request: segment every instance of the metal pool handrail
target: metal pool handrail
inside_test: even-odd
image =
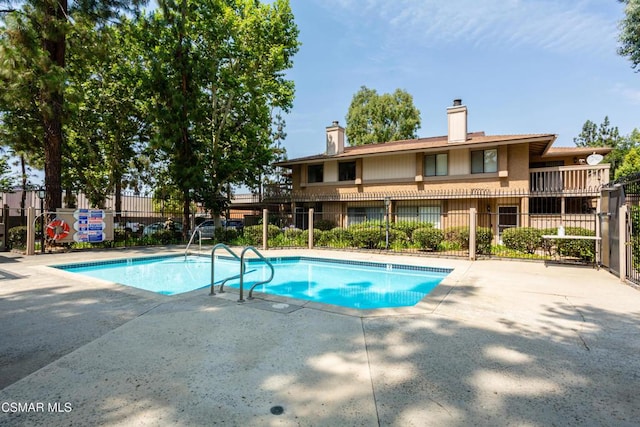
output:
[[[203,250],[202,249],[202,245],[201,241],[202,241],[200,226],[199,224],[194,230],[186,247],[185,252],[185,262],[186,260],[188,255],[188,251],[190,246],[193,241],[194,237],[197,233],[199,237],[199,251]]]
[[[268,265],[271,271],[270,277],[266,280],[256,282],[250,289],[248,299],[252,299],[252,292],[255,287],[261,284],[268,283],[273,279],[274,275],[274,268],[270,261],[265,258],[256,248],[252,246],[248,246],[242,251],[240,259],[240,269],[241,267],[240,275],[239,298],[238,302],[244,302],[243,295],[243,285],[245,268],[244,261],[244,257],[247,251],[251,250],[253,252]]]
[[[210,295],[215,295],[214,288],[215,279],[214,281],[215,267],[215,253],[216,249],[221,248],[225,249],[229,253],[237,260],[239,260],[241,264],[241,275],[244,269],[242,266],[243,262],[242,264],[241,258],[230,249],[226,244],[222,243],[218,243],[212,248],[211,257],[211,282]],[[219,292],[221,293],[225,292],[223,290],[224,283],[228,280],[235,278],[238,276],[234,276],[227,279],[222,282]]]

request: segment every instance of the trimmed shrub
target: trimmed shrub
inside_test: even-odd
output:
[[[403,232],[411,239],[412,239],[413,232],[417,229],[433,227],[433,224],[427,222],[409,221],[398,221],[398,222],[390,224],[391,228],[399,230]]]
[[[26,249],[27,233],[27,226],[18,226],[16,227],[10,228],[8,234],[6,242],[7,249]]]
[[[238,238],[239,234],[237,229],[221,227],[216,227],[214,231],[214,241],[220,243],[218,242],[228,243]]]
[[[314,220],[313,227],[314,225],[314,234],[316,230],[318,230],[327,231],[333,229],[336,225],[334,221],[323,219],[317,219],[319,220]]]
[[[319,245],[321,244],[319,243],[325,240],[325,237],[324,237],[328,231],[322,230],[314,230],[314,246]],[[307,235],[307,241],[308,239],[308,233]]]
[[[361,228],[361,227],[348,230],[351,234],[352,238],[351,240],[354,246],[361,248],[374,249],[384,249],[386,244],[386,229],[379,227]],[[407,235],[402,231],[389,228],[389,244],[390,248],[392,245],[396,248],[406,247],[409,242]]]
[[[407,234],[403,230],[389,229],[389,247],[393,247],[395,250],[407,248],[411,244],[410,240]],[[383,243],[382,247],[384,247],[384,243],[385,237],[383,237]]]
[[[306,232],[308,237],[308,231],[296,228],[286,228],[283,233],[285,238],[294,240],[300,237],[303,233],[304,232]]]
[[[542,231],[539,229],[528,227],[521,227],[517,228],[509,228],[503,231],[501,238],[502,238],[502,243],[509,249],[529,254],[535,253],[536,249],[542,247]]]
[[[469,227],[463,226],[453,226],[455,227],[450,227],[444,230],[444,239],[450,244],[455,247],[462,249],[468,249],[469,245]]]
[[[175,231],[167,229],[158,230],[158,231],[151,235],[151,241],[159,244],[166,245],[174,243],[177,241]]]
[[[349,230],[352,236],[352,241],[355,246],[361,248],[375,249],[377,248],[384,247],[385,241],[385,231],[380,227],[364,227],[360,226]]]
[[[567,257],[571,257],[590,262],[594,260],[595,254],[595,241],[591,240],[569,240],[559,239],[557,242],[557,250],[560,255]],[[578,227],[565,227],[565,235],[586,236],[594,236],[596,233],[590,230]]]
[[[336,227],[323,233],[321,238],[319,238],[316,244],[320,246],[325,246],[339,248],[343,248],[348,247],[353,245],[353,238],[352,234],[349,230],[340,227]]]
[[[127,231],[123,228],[116,228],[113,230],[114,234],[114,242],[123,242],[128,240],[132,237],[132,233],[129,231]]]
[[[444,233],[442,230],[431,227],[426,227],[420,228],[414,230],[412,234],[412,241],[418,244],[421,249],[429,250],[436,250],[440,244],[444,239]]]
[[[260,225],[256,225],[244,227],[244,237],[248,245],[258,245],[262,244],[263,225],[259,224]],[[267,228],[267,237],[268,241],[276,238],[279,234],[283,234],[282,233],[279,227],[275,225],[269,224]]]
[[[457,226],[455,227],[451,227],[445,230],[444,235],[448,247],[458,247],[461,249],[469,249],[469,226]],[[491,229],[487,227],[477,227],[476,232],[476,254],[491,254],[491,245],[493,237],[493,234]]]
[[[485,227],[478,227],[476,230],[476,254],[491,254],[491,245],[493,238],[493,234],[491,228]]]

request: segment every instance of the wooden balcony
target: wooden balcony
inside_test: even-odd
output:
[[[609,182],[609,164],[600,164],[592,166],[588,165],[564,166],[530,169],[530,193],[554,194],[579,195],[595,195],[599,194],[601,186]]]

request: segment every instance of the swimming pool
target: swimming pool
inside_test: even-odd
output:
[[[269,258],[275,270],[274,279],[269,283],[257,286],[254,291],[358,309],[411,306],[415,305],[444,279],[451,269],[396,264],[301,257]],[[211,276],[211,257],[192,256],[188,257],[163,256],[52,266],[60,269],[167,295],[173,295],[210,286]],[[254,283],[268,278],[271,272],[265,263],[255,258],[248,261],[243,285],[246,292]],[[230,258],[216,257],[215,278],[217,286],[225,279],[239,274],[239,261]],[[225,287],[239,287],[239,279],[227,281]]]

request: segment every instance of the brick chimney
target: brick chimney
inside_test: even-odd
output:
[[[345,129],[339,125],[339,121],[333,121],[332,125],[326,128],[326,155],[332,155],[339,154],[344,152],[345,138]]]
[[[466,142],[467,138],[467,107],[462,104],[462,99],[455,99],[453,102],[453,106],[447,108],[448,126],[448,143]]]

